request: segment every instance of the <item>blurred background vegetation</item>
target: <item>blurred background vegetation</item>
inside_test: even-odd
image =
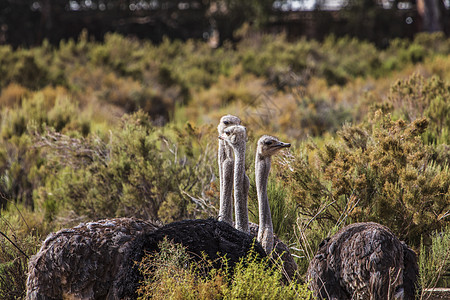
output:
[[[387,47],[391,38],[411,38],[417,33],[422,31],[433,32],[442,31],[450,35],[450,0],[249,0],[245,1],[233,0],[68,0],[5,0],[0,2],[0,44],[9,44],[15,47],[39,45],[46,39],[52,44],[58,44],[61,39],[77,38],[83,29],[87,29],[93,38],[101,41],[107,32],[114,32],[146,39],[159,43],[166,36],[180,40],[195,39],[209,40],[216,45],[222,45],[224,41],[239,41],[242,37],[236,32],[246,23],[250,23],[261,31],[268,33],[276,33],[285,32],[290,40],[303,36],[320,40],[331,34],[341,37],[347,35],[369,41],[381,47]]]
[[[256,140],[263,134],[271,134],[293,144],[291,150],[275,158],[268,190],[276,233],[290,246],[303,275],[311,256],[322,239],[348,224],[363,221],[375,221],[387,226],[421,255],[421,281],[425,286],[449,285],[448,281],[435,281],[449,269],[450,217],[450,41],[445,34],[448,10],[447,2],[442,2],[440,33],[416,33],[426,27],[405,30],[410,12],[416,27],[420,16],[416,4],[410,9],[399,9],[405,2],[393,2],[390,9],[364,2],[353,2],[333,12],[323,3],[312,10],[296,10],[292,1],[211,1],[195,2],[196,16],[190,14],[194,2],[111,1],[111,5],[98,1],[14,1],[0,3],[0,233],[0,299],[23,297],[27,258],[36,252],[41,242],[49,232],[85,221],[111,217],[131,216],[168,222],[189,218],[203,218],[217,215],[219,199],[216,126],[221,116],[228,113],[238,115],[248,129],[247,168],[251,183],[249,198],[250,220],[257,223],[258,216],[253,164]],[[357,33],[359,9],[365,11],[369,20]],[[400,20],[397,27],[383,27],[377,18],[388,17],[390,21]],[[319,16],[306,25],[296,19],[300,14]],[[14,26],[20,19],[23,26]]]

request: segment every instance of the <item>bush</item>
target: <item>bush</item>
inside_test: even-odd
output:
[[[3,89],[0,95],[0,106],[1,108],[6,107],[16,107],[20,106],[22,99],[28,95],[28,90],[20,85],[15,83],[12,83]]]
[[[251,252],[239,262],[231,273],[227,269],[226,259],[224,257],[223,269],[211,269],[211,262],[206,258],[199,262],[193,261],[182,246],[164,241],[159,244],[160,251],[156,254],[148,254],[139,264],[140,270],[144,276],[144,280],[138,291],[140,295],[139,299],[310,299],[312,294],[307,288],[307,284],[300,284],[293,281],[287,284],[282,283],[283,276],[281,270],[267,259],[261,259]]]
[[[424,136],[425,141],[429,143],[446,143],[450,142],[450,137],[448,131],[450,127],[450,103],[448,100],[450,97],[450,85],[439,78],[434,76],[427,80],[422,75],[415,74],[406,80],[399,80],[392,86],[388,100],[393,106],[395,112],[402,118],[410,122],[420,118],[426,117],[429,121],[429,128]]]
[[[101,218],[117,216],[129,216],[162,220],[168,222],[188,217],[203,216],[211,213],[214,208],[206,192],[210,189],[210,181],[213,175],[209,165],[215,157],[208,144],[198,140],[203,133],[188,124],[185,128],[167,127],[158,128],[151,124],[148,115],[140,112],[133,115],[124,117],[122,126],[106,143],[97,138],[91,137],[87,139],[70,137],[49,132],[41,137],[45,144],[50,165],[59,164],[56,180],[41,194],[43,202],[56,200],[62,208],[66,205],[80,214],[85,214],[91,218]],[[205,195],[202,200],[192,195]]]
[[[223,299],[227,286],[226,277],[224,271],[214,269],[207,272],[205,268],[211,269],[211,263],[205,258],[200,262],[194,262],[184,248],[179,244],[174,244],[164,239],[158,246],[161,250],[155,254],[147,254],[139,264],[140,270],[144,277],[143,281],[138,289],[139,299]]]
[[[225,295],[224,299],[311,299],[313,293],[307,289],[307,284],[301,284],[295,281],[292,281],[286,285],[282,284],[283,275],[276,265],[267,260],[260,261],[250,254],[235,267],[231,285]]]
[[[445,227],[439,231],[435,231],[431,236],[431,242],[427,247],[422,239],[420,247],[419,264],[420,284],[423,289],[436,287],[444,272],[450,268],[450,227]],[[427,292],[423,292],[423,296],[427,297]]]
[[[3,213],[0,225],[0,295],[1,299],[25,299],[25,289],[28,267],[28,258],[37,251],[40,243],[39,238],[36,234],[39,229],[34,226],[36,221],[41,219],[37,215],[31,216],[22,206],[11,208],[11,213]]]
[[[323,150],[313,146],[317,153],[316,160],[306,155],[306,160],[298,156],[293,160],[291,168],[283,174],[288,180],[288,185],[301,210],[301,214],[316,218],[317,222],[325,222],[329,221],[333,224],[350,223],[360,221],[373,221],[381,223],[392,229],[401,239],[405,239],[418,247],[421,234],[428,235],[434,230],[441,228],[446,222],[442,216],[448,209],[448,200],[450,176],[447,165],[440,165],[432,159],[430,148],[423,144],[420,135],[425,132],[429,121],[425,119],[419,119],[409,124],[401,120],[393,121],[390,116],[383,116],[378,110],[370,122],[370,126],[345,126],[339,133],[340,141],[326,144]]]

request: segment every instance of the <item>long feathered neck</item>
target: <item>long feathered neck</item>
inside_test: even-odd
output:
[[[235,225],[237,229],[245,232],[249,232],[248,215],[247,197],[244,186],[245,174],[245,156],[246,146],[244,142],[233,147],[235,157],[234,162],[234,187],[235,209],[235,218],[236,222]]]
[[[257,194],[259,206],[259,226],[266,228],[273,228],[272,221],[267,192],[268,179],[271,166],[271,157],[263,157],[257,154],[255,165],[255,170]]]
[[[268,254],[270,253],[273,248],[273,227],[268,197],[267,193],[267,189],[269,173],[271,166],[271,157],[269,156],[265,157],[257,154],[255,164],[255,176],[259,209],[259,226],[258,239],[261,243]]]
[[[219,168],[220,190],[220,201],[219,216],[219,220],[232,224],[232,212],[233,208],[232,201],[232,191],[233,187],[232,184],[234,169],[233,171],[234,166],[233,149],[224,141],[219,139],[218,160]]]

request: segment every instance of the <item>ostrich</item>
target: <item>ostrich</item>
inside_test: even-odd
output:
[[[228,260],[228,266],[231,270],[235,264],[252,249],[261,257],[266,256],[260,244],[253,242],[253,237],[243,232],[237,230],[227,223],[211,219],[203,220],[188,220],[176,222],[161,227],[150,222],[142,221],[130,218],[120,218],[88,223],[69,229],[64,229],[47,237],[38,253],[30,259],[27,283],[27,299],[136,299],[139,282],[143,279],[136,265],[146,253],[159,252],[158,243],[165,238],[186,247],[193,259],[201,259],[206,254],[216,268],[222,267],[220,257],[226,256]]]
[[[245,156],[247,137],[247,132],[245,127],[240,125],[235,125],[224,129],[222,134],[219,137],[219,139],[227,142],[234,153],[234,171],[229,171],[232,169],[224,169],[224,179],[229,179],[224,181],[224,186],[231,189],[230,174],[225,174],[225,172],[234,173],[234,188],[235,220],[235,228],[247,233],[249,232],[248,211],[247,201],[249,186],[249,180],[245,172]]]
[[[351,299],[415,299],[418,282],[418,270],[416,254],[404,243],[398,240],[388,228],[377,223],[370,222],[353,224],[343,228],[330,238],[325,239],[320,245],[316,255],[310,262],[307,273],[307,277],[316,297],[323,299],[338,299],[342,300]]]
[[[280,141],[275,137],[264,135],[258,140],[255,161],[255,177],[259,210],[259,222],[258,239],[267,253],[271,253],[273,249],[274,239],[273,226],[267,192],[268,178],[271,166],[271,157],[281,149],[292,146],[288,143],[285,143]]]
[[[267,185],[271,162],[271,157],[281,149],[287,147],[291,144],[280,142],[277,138],[269,136],[262,136],[258,142],[255,167],[256,175],[256,179],[259,207],[259,220],[260,224],[249,223],[250,234],[258,239],[262,245],[267,255],[274,254],[275,258],[281,257],[286,274],[289,279],[293,279],[297,270],[297,265],[289,252],[289,248],[274,235],[270,209],[267,194]],[[240,156],[246,155],[241,145],[247,140],[246,131],[242,126],[232,126],[224,130],[224,132],[219,138],[230,143],[235,152],[241,151]],[[240,213],[246,214],[242,219],[248,219],[248,209]],[[238,185],[239,181],[235,181],[235,190],[243,189]],[[245,172],[243,168],[235,170],[235,177],[237,172]]]
[[[45,239],[39,252],[30,259],[27,283],[27,299],[119,299],[123,294],[121,283],[126,280],[130,280],[127,275],[133,266],[132,257],[136,242],[140,237],[157,230],[159,226],[153,223],[130,218],[116,218],[118,219],[103,220],[96,222],[83,223],[73,228],[64,229],[50,235]]]
[[[233,205],[232,202],[232,191],[233,187],[231,183],[233,179],[234,169],[234,161],[231,147],[224,141],[219,139],[218,156],[220,187],[220,197],[219,220],[232,224]],[[241,121],[238,117],[231,115],[226,115],[221,118],[218,127],[217,127],[219,135],[223,134],[225,128],[235,125],[240,125]]]

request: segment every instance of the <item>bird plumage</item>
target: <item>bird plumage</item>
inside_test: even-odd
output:
[[[331,237],[322,241],[316,254],[310,262],[307,275],[311,287],[317,297],[325,299],[337,299],[341,300],[352,299],[414,299],[417,282],[418,271],[416,254],[396,237],[388,228],[377,223],[368,222],[366,223],[357,223],[346,226]]]
[[[265,253],[261,246],[254,242],[253,237],[232,227],[228,223],[211,219],[187,220],[176,222],[160,227],[152,223],[131,218],[119,218],[87,223],[73,228],[61,230],[48,236],[38,253],[30,260],[27,284],[27,299],[137,299],[136,291],[142,278],[136,264],[140,261],[146,253],[154,253],[160,251],[159,242],[166,238],[170,241],[182,244],[194,259],[204,258],[205,253],[216,268],[223,267],[221,257],[226,257],[231,271],[235,264],[252,249],[260,257],[264,257]]]

